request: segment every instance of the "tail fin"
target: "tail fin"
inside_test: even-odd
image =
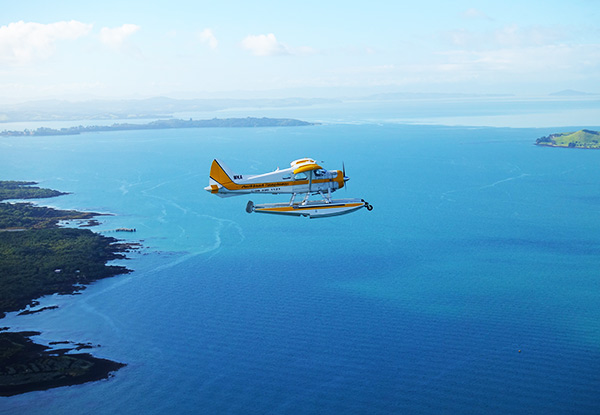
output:
[[[217,193],[219,187],[223,187],[228,190],[233,190],[235,184],[233,180],[234,174],[223,162],[217,159],[214,159],[211,166],[210,173],[210,186],[214,189],[211,193]]]

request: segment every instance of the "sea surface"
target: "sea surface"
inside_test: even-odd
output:
[[[94,355],[128,364],[108,380],[0,398],[0,414],[520,414],[599,414],[600,402],[600,151],[534,147],[535,138],[555,132],[594,127],[585,112],[558,129],[551,115],[535,127],[521,128],[407,123],[402,120],[378,119],[374,110],[349,114],[305,110],[298,118],[323,122],[311,127],[119,131],[57,137],[0,137],[0,179],[30,180],[71,194],[36,203],[61,208],[108,213],[93,230],[144,245],[119,263],[135,272],[96,282],[79,295],[44,297],[40,306],[59,305],[57,309],[27,316],[7,315],[0,326],[43,332],[34,340],[43,343],[68,340],[102,345],[92,351]],[[322,220],[245,213],[245,203],[288,200],[288,195],[219,198],[204,191],[212,158],[219,157],[236,172],[252,174],[287,167],[290,160],[310,156],[330,169],[345,166],[350,182],[333,196],[365,198],[375,209]],[[111,232],[118,227],[137,228],[132,234]],[[511,114],[498,114],[505,123]]]

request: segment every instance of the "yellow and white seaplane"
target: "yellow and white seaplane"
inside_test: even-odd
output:
[[[301,158],[290,163],[290,168],[276,170],[268,173],[256,175],[237,174],[232,171],[220,160],[213,160],[210,171],[209,185],[204,189],[217,196],[224,197],[255,193],[284,194],[292,194],[289,203],[257,204],[249,201],[246,208],[247,213],[255,212],[316,218],[342,215],[364,208],[372,211],[372,206],[362,199],[331,199],[331,193],[343,187],[349,178],[345,176],[345,170],[325,170],[312,159],[308,158]],[[310,195],[320,195],[322,200],[309,200]],[[303,200],[295,202],[296,196],[304,194]]]

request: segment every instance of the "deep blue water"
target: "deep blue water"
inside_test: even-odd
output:
[[[600,152],[539,148],[531,143],[556,129],[477,128],[388,124],[329,124],[302,128],[164,130],[116,132],[74,136],[0,139],[0,178],[39,181],[43,186],[73,193],[43,202],[48,205],[107,213],[97,231],[134,226],[136,234],[107,234],[143,243],[145,247],[122,262],[136,272],[97,282],[78,296],[48,296],[41,305],[60,305],[59,309],[28,316],[9,315],[0,325],[44,332],[37,340],[43,343],[65,340],[102,344],[93,354],[129,364],[109,380],[0,399],[1,414],[119,413],[292,414],[334,413],[359,414],[600,413],[600,219]],[[334,218],[314,220],[245,213],[246,197],[221,199],[204,192],[211,160],[216,156],[241,173],[265,172],[306,155],[323,162],[326,168],[346,167],[350,186],[334,196],[365,198],[375,209]],[[285,196],[251,197],[254,202],[287,200]]]

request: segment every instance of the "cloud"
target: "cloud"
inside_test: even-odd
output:
[[[201,42],[206,44],[213,50],[217,48],[218,44],[218,42],[211,29],[207,28],[206,28],[199,34],[199,38]]]
[[[250,51],[256,56],[268,56],[287,55],[291,53],[287,46],[276,39],[275,35],[271,33],[267,35],[250,35],[242,40],[242,47]]]
[[[382,65],[362,66],[349,67],[340,72],[352,74],[379,74],[390,73],[396,71],[397,67],[393,64],[386,64]]]
[[[462,13],[462,17],[466,19],[485,20],[493,20],[493,19],[483,12],[477,9],[474,8],[470,8],[468,9]]]
[[[441,42],[424,60],[415,60],[422,63],[421,74],[433,78],[439,75],[439,80],[450,83],[473,81],[481,84],[498,85],[502,83],[534,83],[589,79],[598,79],[597,75],[600,65],[600,42],[588,42],[582,43],[566,25],[536,25],[524,26],[512,24],[499,27],[480,27],[476,30],[462,29],[440,33]],[[412,69],[398,66],[398,74],[416,74]]]
[[[114,28],[103,27],[100,32],[100,42],[107,46],[115,49],[119,49],[124,43],[127,38],[139,30],[140,26],[133,24],[123,24],[122,26]]]
[[[93,25],[73,20],[46,24],[21,21],[2,26],[0,26],[0,62],[16,64],[21,64],[29,62],[37,58],[47,58],[53,54],[56,48],[56,43],[61,40],[73,40],[86,35],[91,31]]]
[[[495,39],[501,46],[516,47],[543,46],[556,45],[568,42],[568,37],[560,27],[547,27],[535,26],[522,28],[516,25],[509,25],[495,32]]]
[[[594,73],[600,66],[600,45],[573,45],[560,44],[556,45],[530,46],[511,48],[501,48],[490,50],[469,51],[463,50],[443,53],[445,69],[454,73],[471,74],[483,78],[495,79],[506,78],[534,81],[557,79],[575,79],[587,73]]]
[[[307,46],[300,46],[302,47],[295,48],[291,50],[289,50],[289,53],[296,55],[306,56],[310,55],[314,55],[318,53],[316,50],[311,47]]]
[[[510,48],[554,45],[564,43],[568,41],[568,37],[565,32],[561,27],[548,27],[536,26],[522,27],[514,24],[502,27],[494,30],[480,31],[473,31],[465,29],[461,29],[445,32],[441,34],[443,41],[449,41],[452,45],[471,50],[485,50],[501,48]]]

